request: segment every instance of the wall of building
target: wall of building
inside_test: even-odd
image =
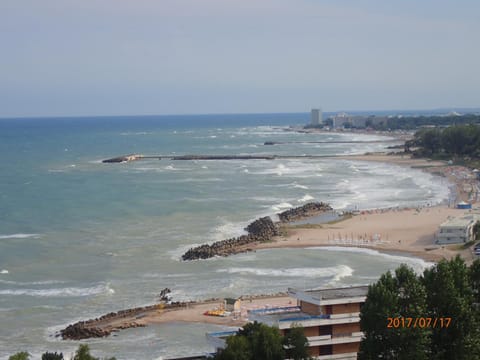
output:
[[[312,315],[320,315],[321,313],[321,307],[317,305],[313,304],[303,301],[300,302],[301,311]]]
[[[317,326],[313,326],[315,327],[308,327],[304,328],[304,335],[307,337],[319,336],[320,335],[319,331],[319,327]]]
[[[332,306],[332,314],[340,314],[351,313],[360,312],[360,304],[358,303],[352,303],[350,304],[337,304]]]
[[[360,330],[360,325],[357,321],[357,323],[339,324],[335,324],[333,325],[332,334],[333,336],[337,335],[346,334],[350,334],[354,332],[359,332]]]
[[[358,342],[353,342],[355,343],[351,343],[335,344],[333,346],[333,354],[338,354],[347,353],[358,352],[359,350],[360,343]]]
[[[319,356],[320,352],[319,348],[321,347],[318,346],[313,346],[315,347],[310,347],[308,350],[310,356],[313,357]]]

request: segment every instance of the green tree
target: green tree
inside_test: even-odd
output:
[[[235,336],[229,336],[226,340],[226,346],[224,350],[220,351],[215,357],[216,360],[249,360],[253,359],[252,350],[249,342],[247,338],[243,336]]]
[[[427,291],[428,316],[434,318],[441,318],[448,317],[452,319],[448,327],[437,327],[432,329],[431,340],[431,353],[435,355],[435,359],[459,359],[480,359],[480,349],[479,338],[480,334],[478,318],[478,310],[475,306],[474,299],[474,292],[471,274],[477,270],[476,265],[473,269],[469,269],[461,258],[458,256],[449,261],[443,260],[431,268],[425,270],[422,280]]]
[[[472,289],[472,294],[474,298],[474,305],[476,309],[478,314],[480,315],[480,259],[476,259],[473,263],[470,268],[470,281]]]
[[[88,345],[84,344],[80,344],[74,355],[73,360],[99,360],[99,358],[97,358],[91,355],[90,352]],[[116,360],[115,357],[111,357],[113,358],[103,359],[106,360]]]
[[[285,347],[287,348],[287,352],[288,358],[295,360],[299,360],[310,359],[308,352],[308,340],[304,333],[303,327],[297,326],[293,326],[288,332],[285,336],[284,341]]]
[[[27,352],[19,352],[15,354],[11,356],[10,356],[8,360],[28,360],[30,356],[31,355]]]
[[[388,318],[414,318],[424,316],[426,309],[426,296],[424,288],[413,270],[402,264],[395,272],[395,277],[389,272],[382,275],[378,282],[369,286],[366,302],[361,309],[360,318],[360,326],[365,335],[361,343],[358,358],[363,359],[428,359],[428,330],[419,328],[396,326],[389,327]]]
[[[226,360],[280,360],[284,359],[284,353],[282,337],[279,332],[278,328],[269,326],[256,322],[246,324],[237,334],[227,338],[225,349],[221,350],[215,357],[215,359]],[[242,338],[245,340],[239,340],[236,338]]]
[[[250,344],[251,344],[253,359],[275,360],[284,358],[284,352],[282,338],[278,329],[278,328],[268,326],[264,324],[256,322],[252,323],[249,323],[244,326],[242,330],[238,331],[240,336],[246,336]]]
[[[41,360],[64,360],[63,353],[58,354],[57,352],[53,353],[47,352],[43,354]]]
[[[90,350],[87,344],[80,344],[78,348],[75,353],[73,360],[99,360],[90,354]]]

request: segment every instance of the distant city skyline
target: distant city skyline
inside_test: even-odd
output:
[[[230,0],[163,0],[113,1],[20,0],[0,3],[0,41],[2,52],[0,59],[0,117],[185,114],[309,112],[313,108],[321,106],[324,112],[346,111],[480,108],[478,97],[480,76],[477,60],[480,56],[477,40],[480,29],[480,4],[472,0],[438,0],[387,2],[376,0],[347,1],[317,0]]]

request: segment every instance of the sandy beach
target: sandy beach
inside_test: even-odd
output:
[[[387,252],[402,252],[431,261],[437,261],[443,258],[450,258],[459,253],[466,261],[473,261],[473,254],[470,249],[466,249],[459,245],[439,246],[435,244],[435,234],[438,230],[440,224],[452,217],[457,217],[466,214],[465,210],[456,209],[453,204],[458,201],[476,201],[471,197],[477,190],[475,177],[471,170],[460,166],[452,166],[443,161],[431,161],[427,159],[413,159],[405,155],[389,155],[381,153],[353,156],[341,156],[342,159],[382,162],[421,169],[447,178],[455,189],[455,200],[451,207],[446,204],[418,208],[371,210],[361,212],[348,219],[334,223],[310,226],[287,226],[287,236],[277,238],[274,242],[256,245],[255,249],[295,247],[330,246],[364,247]]]

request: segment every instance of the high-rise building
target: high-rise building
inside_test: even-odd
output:
[[[312,109],[311,112],[311,125],[315,126],[318,125],[322,124],[323,121],[322,116],[323,116],[322,111],[321,109]]]

